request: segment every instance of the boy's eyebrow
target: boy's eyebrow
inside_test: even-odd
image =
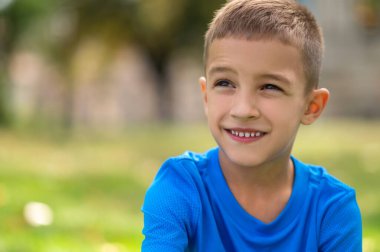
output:
[[[287,78],[284,76],[280,74],[269,74],[271,73],[267,74],[260,75],[261,78],[266,79],[273,79],[285,84],[290,85],[291,83],[291,81]]]

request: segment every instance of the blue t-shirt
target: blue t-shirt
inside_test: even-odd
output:
[[[362,231],[360,211],[356,202],[354,190],[331,176],[321,167],[305,164],[292,157],[295,170],[292,194],[286,206],[275,220],[268,224],[257,219],[244,210],[239,204],[230,190],[224,177],[219,163],[218,154],[219,149],[215,148],[203,154],[188,152],[180,156],[169,159],[164,163],[147,192],[142,210],[144,214],[144,226],[143,233],[145,237],[142,246],[142,252],[155,251],[173,252],[179,251],[219,252],[248,251],[308,251],[334,251],[355,252],[362,251]]]

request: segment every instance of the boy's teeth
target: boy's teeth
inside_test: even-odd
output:
[[[263,133],[261,132],[238,132],[240,131],[231,130],[231,133],[236,136],[241,137],[249,138],[250,137],[259,137],[263,135]]]

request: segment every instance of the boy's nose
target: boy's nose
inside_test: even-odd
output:
[[[245,92],[238,92],[235,98],[230,112],[232,117],[239,119],[243,119],[245,120],[259,117],[260,113],[256,103],[257,103],[255,98],[252,94]]]

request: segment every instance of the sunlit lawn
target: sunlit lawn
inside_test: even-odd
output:
[[[203,151],[214,145],[205,125],[182,126],[154,125],[156,126],[133,127],[120,134],[97,135],[93,134],[75,134],[70,137],[47,137],[42,134],[32,134],[4,131],[0,133],[0,252],[19,252],[91,251],[107,252],[140,251],[142,220],[140,209],[146,189],[163,160],[169,156],[176,155],[187,149]],[[321,121],[317,125],[302,128],[295,149],[295,155],[306,162],[318,163],[327,167],[330,172],[355,188],[363,216],[364,226],[364,252],[380,251],[380,141],[380,122],[367,123],[336,121]],[[44,203],[51,207],[54,216],[52,224],[47,226],[31,226],[23,216],[26,203],[35,201]]]

